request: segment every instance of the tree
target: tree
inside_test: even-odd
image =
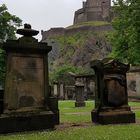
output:
[[[7,39],[16,39],[15,33],[16,29],[16,28],[20,26],[22,21],[21,20],[21,19],[16,16],[9,13],[7,8],[5,4],[4,4],[0,6],[0,43],[2,43]],[[1,48],[0,50],[0,85],[4,83],[3,80],[4,82],[5,74],[5,53]]]
[[[111,42],[113,47],[112,55],[114,58],[118,58],[120,61],[130,63],[134,65],[136,65],[140,64],[140,0],[117,0],[113,3],[115,4],[114,8],[114,12],[116,16],[113,21],[112,23],[114,28],[114,31],[111,38]]]
[[[74,74],[82,74],[84,73],[85,75],[86,71],[86,70],[82,68],[76,67],[70,64],[66,64],[62,65],[58,67],[49,73],[50,82],[53,83],[54,81],[61,82],[63,81],[66,85],[66,83],[69,84],[71,83],[72,76],[69,75]]]

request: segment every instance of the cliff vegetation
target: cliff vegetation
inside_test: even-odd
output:
[[[53,49],[49,58],[50,58],[50,75],[51,81],[61,79],[62,75],[64,75],[67,73],[71,72],[77,74],[93,74],[93,70],[90,67],[90,61],[93,60],[98,59],[102,59],[106,57],[110,54],[111,50],[111,46],[108,41],[108,36],[110,33],[106,31],[99,32],[87,31],[83,32],[76,32],[72,34],[66,34],[58,36],[53,36],[48,39],[52,40],[58,45],[53,45]],[[92,23],[90,22],[85,24],[89,26]],[[74,26],[68,27],[69,28],[76,28],[75,24]],[[97,25],[97,22],[95,22],[94,25]],[[56,54],[57,52],[57,56]]]

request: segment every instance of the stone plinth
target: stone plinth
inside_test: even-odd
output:
[[[126,73],[129,69],[129,65],[126,65],[117,61],[118,60],[109,59],[105,59],[101,61],[100,60],[96,60],[91,62],[91,67],[95,70],[96,80],[96,84],[95,103],[95,108],[91,113],[92,121],[96,123],[106,124],[117,123],[134,123],[135,121],[135,114],[133,113],[128,105],[128,97],[127,90],[126,77]]]
[[[48,129],[52,129],[56,123],[56,116],[58,119],[58,113],[56,113],[54,108],[51,104],[51,97],[49,93],[48,74],[48,52],[51,51],[51,46],[49,46],[45,43],[40,43],[34,38],[31,36],[37,35],[39,31],[32,30],[30,25],[25,24],[25,28],[17,30],[16,32],[24,36],[16,40],[8,40],[4,43],[3,48],[6,52],[7,58],[6,57],[7,63],[6,61],[7,66],[4,95],[4,105],[3,112],[0,117],[0,122],[1,124],[0,129],[0,133],[3,133],[19,131],[33,130]]]
[[[82,84],[75,84],[75,96],[76,98],[75,107],[84,107],[85,105],[84,91],[84,85]]]

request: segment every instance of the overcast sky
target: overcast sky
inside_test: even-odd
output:
[[[82,1],[86,1],[84,0],[0,0],[0,4],[6,4],[7,8],[10,13],[19,17],[23,20],[23,24],[25,23],[29,23],[33,26],[31,27],[40,31],[43,30],[47,30],[51,28],[52,27],[65,27],[70,25],[74,23],[73,22],[74,12],[78,9],[82,7]],[[41,37],[41,33],[38,37],[40,39]]]

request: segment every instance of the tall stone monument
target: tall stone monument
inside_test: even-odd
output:
[[[128,97],[127,90],[126,77],[126,73],[129,69],[129,65],[126,65],[116,60],[110,59],[103,59],[102,61],[98,60],[92,61],[91,63],[91,67],[95,70],[96,80],[96,84],[95,103],[95,109],[91,112],[92,120],[93,122],[98,123],[104,124],[119,123],[134,123],[135,121],[135,114],[133,113],[128,105]]]
[[[75,107],[85,107],[85,103],[84,92],[84,84],[80,83],[76,83],[75,86],[75,99],[76,97]]]
[[[49,46],[45,43],[41,43],[36,40],[33,36],[37,35],[40,32],[33,30],[29,24],[25,24],[23,29],[17,29],[17,33],[23,36],[17,40],[8,40],[4,43],[3,48],[6,52],[7,59],[6,60],[7,66],[6,71],[6,75],[4,95],[4,105],[3,112],[0,116],[0,133],[5,133],[9,132],[22,131],[32,130],[47,129],[54,128],[54,125],[58,123],[57,117],[58,118],[59,114],[54,106],[55,110],[54,112],[52,105],[51,107],[53,101],[50,96],[49,90],[48,75],[48,52],[51,51],[51,46]]]

